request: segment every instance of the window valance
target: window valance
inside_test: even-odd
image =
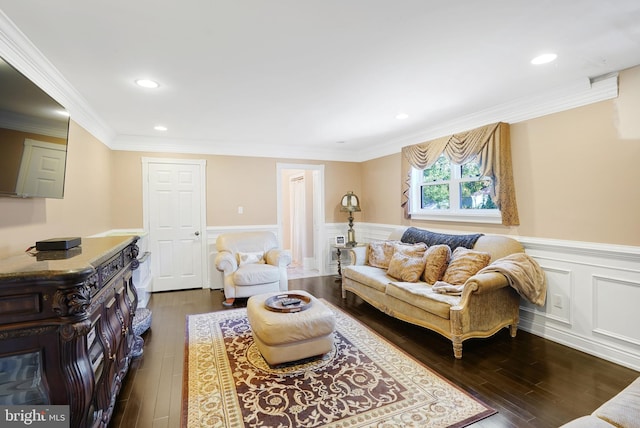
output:
[[[405,211],[405,216],[410,219],[409,198],[411,179],[411,168],[425,169],[434,164],[443,153],[454,164],[462,164],[477,158],[481,171],[482,176],[490,177],[494,183],[491,192],[492,198],[500,210],[502,218],[502,224],[506,226],[519,225],[519,220],[513,179],[510,144],[509,127],[507,123],[499,122],[468,131],[440,138],[419,144],[408,146],[402,148],[402,172],[404,176],[402,182],[402,205]]]

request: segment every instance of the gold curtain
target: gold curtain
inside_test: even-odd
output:
[[[453,163],[462,164],[472,160],[477,157],[482,175],[493,179],[493,187],[491,193],[492,198],[500,210],[502,218],[502,224],[506,226],[519,225],[519,220],[513,180],[510,144],[509,125],[505,123],[500,122],[457,134],[402,148],[402,202],[406,218],[410,218],[409,196],[411,180],[411,167],[418,169],[430,168],[443,153]]]

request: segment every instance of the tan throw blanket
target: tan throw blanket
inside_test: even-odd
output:
[[[539,306],[543,306],[546,299],[546,292],[547,284],[544,272],[537,262],[530,256],[524,253],[515,253],[494,261],[488,266],[480,270],[478,273],[495,272],[503,274],[507,279],[511,287],[515,289],[519,295],[530,302]],[[438,281],[433,287],[434,291],[447,294],[461,294],[465,285],[453,285]]]

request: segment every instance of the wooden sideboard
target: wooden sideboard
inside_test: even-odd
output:
[[[27,253],[0,261],[0,405],[70,405],[71,427],[106,427],[112,414],[116,398],[129,367],[132,348],[142,339],[134,337],[132,325],[137,299],[131,272],[138,267],[138,236],[116,236],[100,238],[83,238],[81,246],[64,251],[42,251],[33,255]]]

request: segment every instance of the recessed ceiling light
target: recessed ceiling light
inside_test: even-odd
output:
[[[410,116],[408,114],[404,113],[398,113],[395,117],[397,118],[395,119],[402,120],[406,119]]]
[[[154,127],[155,130],[160,131],[166,131],[169,129],[165,126],[161,125],[158,125]]]
[[[557,54],[553,53],[545,53],[547,54],[543,54],[536,57],[531,60],[531,64],[535,65],[539,65],[549,63],[553,61],[557,58]]]
[[[138,85],[145,88],[158,88],[159,84],[155,81],[148,79],[138,79],[134,82]]]

